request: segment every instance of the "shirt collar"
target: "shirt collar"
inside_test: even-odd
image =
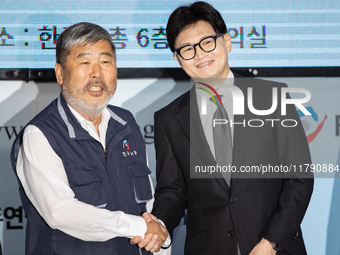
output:
[[[67,104],[71,112],[79,123],[82,124],[82,123],[86,123],[87,125],[92,124],[94,124],[90,121],[89,121],[86,119],[79,113],[73,108],[68,104]],[[109,122],[111,115],[107,108],[105,107],[102,112],[101,117],[101,122],[100,124],[104,122],[107,123]]]
[[[234,85],[234,75],[232,71],[230,70],[229,69],[229,73],[227,78],[223,84],[224,85]]]
[[[230,70],[229,69],[229,73],[227,79],[227,80],[230,79],[234,79],[234,75],[232,71]]]

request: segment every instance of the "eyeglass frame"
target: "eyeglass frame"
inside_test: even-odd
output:
[[[183,46],[178,49],[175,49],[175,54],[180,56],[183,60],[189,60],[193,59],[196,55],[196,46],[199,46],[201,50],[203,50],[205,52],[210,52],[216,49],[217,44],[216,43],[217,38],[223,36],[223,33],[219,33],[211,36],[208,36],[202,39],[197,43],[192,45],[191,44]],[[212,50],[206,51],[201,47],[200,43],[208,38],[213,38],[215,43],[215,47]],[[188,59],[183,58],[181,54],[180,55],[180,50],[184,48],[189,46],[193,46],[194,50],[194,56]]]

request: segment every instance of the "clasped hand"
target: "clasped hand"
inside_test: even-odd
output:
[[[143,215],[144,220],[146,221],[147,229],[144,239],[143,239],[139,236],[130,239],[130,243],[133,244],[138,244],[139,247],[144,249],[153,253],[159,251],[166,240],[168,235],[168,233],[166,229],[159,221],[155,216],[149,213],[145,212]]]

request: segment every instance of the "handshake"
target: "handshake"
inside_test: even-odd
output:
[[[168,234],[167,230],[155,216],[149,213],[145,212],[142,216],[146,222],[147,228],[147,230],[143,239],[139,236],[133,237],[135,238],[130,239],[130,244],[138,244],[139,247],[144,249],[153,253],[159,251],[166,240],[168,236]]]

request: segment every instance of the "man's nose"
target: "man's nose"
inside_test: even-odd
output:
[[[93,63],[91,67],[91,78],[102,78],[103,74],[102,73],[101,67],[99,63]]]
[[[201,59],[208,53],[204,51],[198,46],[200,45],[197,45],[195,46],[196,50],[195,58],[197,59]]]

